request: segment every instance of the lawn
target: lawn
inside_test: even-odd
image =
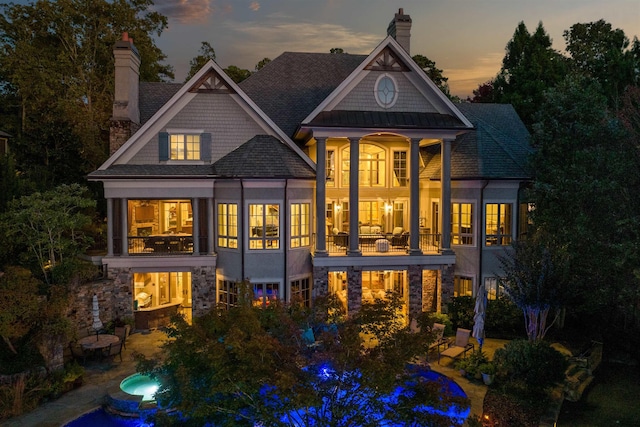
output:
[[[595,373],[595,379],[578,403],[566,401],[562,404],[562,409],[557,425],[561,427],[620,426],[638,426],[640,410],[638,403],[638,396],[640,396],[640,369],[636,366],[603,362]]]

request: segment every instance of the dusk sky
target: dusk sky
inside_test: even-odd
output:
[[[155,0],[157,10],[169,18],[169,27],[157,40],[158,45],[168,56],[167,62],[174,67],[177,82],[183,82],[189,67],[189,61],[197,55],[202,41],[208,41],[215,50],[218,64],[224,67],[231,65],[252,70],[264,56],[273,59],[285,51],[328,53],[331,48],[338,47],[349,53],[369,54],[386,35],[387,25],[401,6],[412,19],[411,55],[422,54],[435,62],[448,78],[452,94],[465,98],[482,83],[494,77],[499,70],[506,46],[520,21],[524,21],[529,31],[533,32],[540,21],[552,39],[556,50],[565,51],[563,32],[576,23],[586,23],[603,19],[623,31],[630,40],[640,35],[640,0],[405,0],[401,1],[371,0]]]

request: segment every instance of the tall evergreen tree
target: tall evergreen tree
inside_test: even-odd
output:
[[[19,117],[19,129],[4,129],[16,137],[13,142],[19,168],[29,175],[39,178],[42,187],[78,179],[100,165],[108,156],[108,131],[113,99],[113,77],[114,71],[113,44],[127,31],[133,40],[141,56],[140,78],[147,81],[157,81],[174,77],[171,67],[160,64],[166,57],[156,46],[152,36],[161,34],[167,25],[166,17],[149,10],[152,0],[95,1],[67,0],[52,1],[40,0],[24,5],[8,3],[0,6],[0,88],[5,96],[15,98],[18,106],[11,112]],[[39,176],[44,164],[46,174]]]
[[[565,77],[566,69],[566,61],[563,56],[552,48],[552,41],[540,21],[534,33],[530,34],[524,22],[520,22],[517,27],[511,40],[508,42],[500,71],[493,83],[494,96],[497,102],[512,104],[526,125],[530,127],[533,122],[533,115],[542,102],[544,90],[554,86]]]

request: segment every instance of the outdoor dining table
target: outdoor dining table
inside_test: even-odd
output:
[[[78,342],[84,350],[95,351],[100,350],[109,346],[112,344],[118,343],[120,339],[118,336],[110,334],[100,334],[96,335],[90,335],[86,337],[79,339]]]

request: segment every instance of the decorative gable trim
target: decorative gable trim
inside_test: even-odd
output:
[[[387,47],[381,51],[378,56],[368,63],[364,68],[366,70],[377,71],[381,71],[402,72],[409,71],[409,69],[399,58],[397,54],[392,51],[389,47]]]
[[[226,84],[213,70],[211,70],[205,74],[192,85],[189,90],[190,93],[236,93],[233,89]]]

